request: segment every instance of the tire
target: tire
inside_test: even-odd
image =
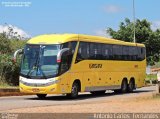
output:
[[[121,86],[121,93],[127,93],[128,89],[128,87],[127,80],[123,80]]]
[[[133,92],[134,88],[135,90],[135,85],[134,80],[130,80],[128,87],[128,92]]]
[[[118,94],[121,93],[127,93],[128,89],[128,87],[127,80],[123,80],[121,85],[121,89],[117,89],[113,91]]]
[[[102,90],[104,91],[91,91],[90,93],[94,95],[101,95],[105,94],[106,90]]]
[[[46,99],[44,98],[48,95],[46,94],[37,94],[37,97],[40,99]]]
[[[68,97],[72,99],[74,99],[78,97],[79,88],[80,88],[78,84],[79,83],[74,82],[72,86],[71,93],[67,94],[67,98]]]

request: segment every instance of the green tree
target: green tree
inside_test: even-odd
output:
[[[20,40],[20,37],[18,36],[14,36],[18,33],[14,32],[13,33],[13,28],[9,27],[8,29],[9,31],[7,34],[6,32],[0,33],[0,85],[3,84],[16,85],[18,85],[19,79],[18,81],[19,77],[18,79],[19,75],[19,71],[20,61],[19,59],[17,63],[13,62],[12,57],[13,59],[13,53],[18,49],[23,48],[27,41],[28,40]]]
[[[151,23],[149,22],[145,19],[141,20],[137,19],[135,23],[136,32],[135,33],[136,41],[137,43],[141,43],[145,44],[146,48],[146,52],[147,62],[149,65],[153,65],[160,60],[160,30],[158,29],[155,31],[154,32],[151,28]],[[125,21],[120,23],[119,30],[116,31],[111,28],[108,28],[107,31],[112,38],[121,40],[129,42],[133,42],[133,35],[134,35],[133,31],[134,26],[133,22],[132,22],[127,18],[126,17]]]
[[[10,43],[10,41],[7,37],[5,33],[0,33],[0,54],[8,53],[11,52]]]

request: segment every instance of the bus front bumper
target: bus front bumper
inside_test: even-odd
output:
[[[19,84],[20,92],[24,93],[39,94],[56,94],[61,93],[60,90],[59,84],[57,84],[61,81],[55,78],[47,79],[29,79],[22,77],[20,77],[20,82]]]

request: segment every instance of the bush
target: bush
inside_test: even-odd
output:
[[[26,44],[27,40],[19,40],[19,38],[17,37],[12,37],[8,35],[4,32],[5,33],[0,33],[0,84],[8,84],[12,86],[17,86],[19,81],[19,76],[20,64],[20,60],[16,62],[15,64],[12,60],[13,53],[18,49],[22,48]]]
[[[12,56],[10,56],[6,54],[1,54],[0,57],[0,76],[1,82],[4,82],[10,85],[16,86],[17,84],[18,86],[19,78],[19,70],[20,62],[14,63],[12,60]]]
[[[10,41],[7,37],[5,33],[0,33],[0,54],[8,53],[11,52]]]

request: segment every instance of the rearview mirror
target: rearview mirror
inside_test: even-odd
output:
[[[60,63],[61,62],[61,58],[63,53],[70,50],[69,48],[65,48],[61,50],[60,50],[57,55],[57,62]]]
[[[22,54],[24,49],[18,49],[18,50],[14,52],[13,61],[16,62],[17,56],[18,54]]]

